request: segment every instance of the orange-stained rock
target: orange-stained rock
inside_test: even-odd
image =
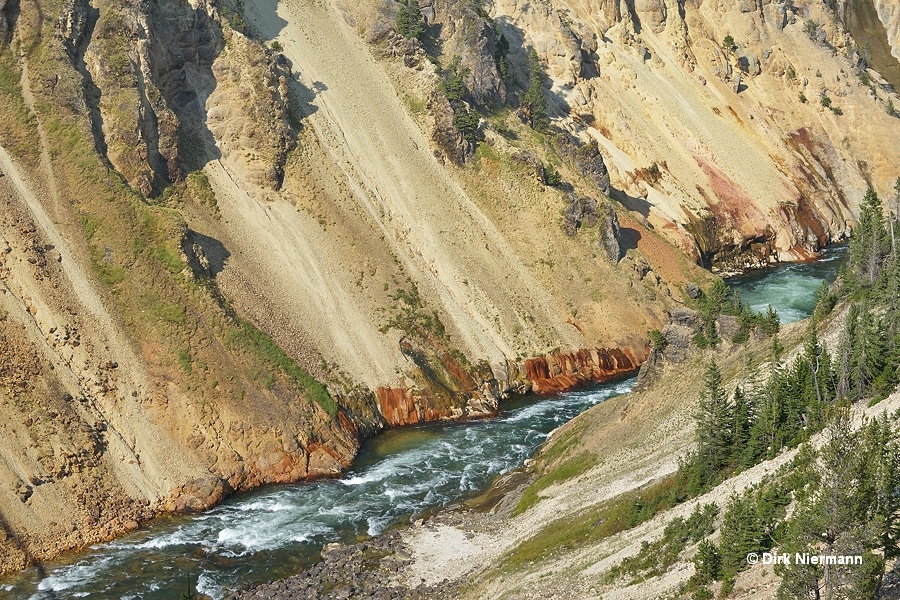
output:
[[[532,358],[525,361],[526,375],[531,382],[532,392],[540,394],[554,394],[568,391],[592,383],[605,382],[635,371],[646,358],[646,350],[638,355],[631,348],[619,349],[597,349],[581,349],[571,353],[559,352],[543,357]]]
[[[391,427],[397,427],[432,421],[459,419],[474,415],[466,414],[462,409],[449,407],[445,408],[434,407],[427,397],[419,396],[414,396],[412,389],[380,387],[377,391],[380,410],[387,423]]]
[[[527,386],[515,388],[541,394],[556,394],[594,383],[605,382],[636,371],[647,356],[647,349],[637,353],[632,348],[618,349],[589,348],[567,353],[559,352],[543,357],[527,359],[523,369],[517,367],[516,372],[523,370]],[[377,391],[379,409],[389,427],[398,427],[431,421],[479,418],[496,414],[499,401],[498,389],[511,389],[511,381],[497,382],[487,382],[478,390],[471,389],[471,378],[464,382],[467,400],[464,406],[447,406],[436,403],[425,390],[411,390],[406,388],[380,387]]]

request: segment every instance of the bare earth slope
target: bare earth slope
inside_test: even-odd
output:
[[[226,178],[216,166],[207,167],[221,197],[225,227],[216,227],[232,254],[220,280],[238,298],[242,309],[264,321],[272,309],[314,343],[325,359],[368,387],[408,385],[396,375],[409,369],[397,341],[406,333],[393,328],[387,335],[380,329],[397,302],[384,292],[415,285],[429,311],[437,310],[452,345],[474,360],[488,360],[498,381],[509,382],[508,363],[555,348],[580,348],[592,345],[628,346],[639,352],[643,342],[632,333],[654,325],[657,317],[633,310],[613,294],[606,302],[606,313],[618,313],[629,324],[611,336],[604,324],[581,320],[576,326],[565,305],[583,294],[559,284],[560,274],[542,278],[535,270],[535,256],[510,244],[507,230],[502,232],[432,153],[429,141],[411,118],[386,72],[356,33],[329,3],[259,3],[246,7],[248,23],[265,38],[278,38],[301,85],[315,93],[304,113],[316,139],[302,138],[315,146],[295,164],[289,162],[281,199],[273,194],[240,192],[249,187],[238,171]],[[309,211],[293,211],[283,197],[305,209],[304,191],[294,180],[295,170],[323,168],[307,164],[323,158],[330,164],[327,173],[341,182],[322,191]],[[580,268],[599,274],[612,271],[609,265],[588,255],[591,247],[576,248]],[[240,292],[238,279],[246,282],[258,271],[266,272],[266,285],[252,294]],[[542,234],[564,246],[567,242],[554,219],[540,224]],[[607,280],[610,290],[627,286],[627,280],[616,275]],[[258,296],[266,297],[264,308],[254,309]]]

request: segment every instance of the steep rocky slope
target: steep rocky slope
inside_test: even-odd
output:
[[[233,8],[201,3],[67,3],[3,6],[10,42],[0,55],[2,230],[3,434],[0,439],[5,485],[1,493],[3,571],[130,530],[160,511],[204,509],[230,493],[264,484],[333,474],[349,464],[363,434],[422,420],[492,414],[502,396],[533,389],[551,391],[633,370],[646,356],[645,331],[662,323],[664,305],[693,267],[678,267],[678,251],[668,247],[672,286],[653,275],[645,260],[630,258],[619,268],[604,255],[597,226],[568,237],[561,228],[562,194],[535,181],[529,168],[506,169],[507,196],[521,200],[520,182],[529,192],[518,213],[535,231],[523,231],[498,202],[489,213],[461,188],[468,181],[487,204],[495,181],[461,171],[446,173],[363,42],[329,9],[318,8],[310,25],[334,35],[352,70],[370,78],[347,88],[329,71],[311,81],[294,81],[288,60],[243,34]],[[607,290],[571,284],[607,280]],[[371,117],[346,103],[370,106]]]
[[[401,531],[405,547],[399,581],[409,586],[442,584],[456,590],[460,598],[533,598],[538,597],[643,599],[686,596],[679,589],[695,572],[695,564],[680,558],[661,572],[627,578],[613,572],[627,558],[641,553],[644,545],[659,539],[673,518],[686,518],[696,507],[711,503],[723,510],[732,495],[740,493],[791,462],[798,450],[789,450],[736,474],[706,493],[662,512],[643,523],[597,540],[552,547],[535,559],[533,540],[541,535],[551,544],[560,544],[553,531],[566,527],[579,528],[579,518],[591,518],[591,509],[616,496],[634,502],[629,493],[648,488],[678,470],[679,459],[693,448],[693,416],[696,409],[697,386],[712,352],[682,355],[673,347],[648,379],[631,394],[606,400],[558,429],[526,468],[500,479],[490,491],[453,513],[446,512]],[[779,575],[761,564],[741,573],[727,598],[777,598]],[[715,354],[729,388],[746,379],[748,356],[765,352],[767,342],[721,348]],[[874,406],[858,405],[852,409],[854,426],[880,415],[893,415],[900,407],[900,392],[896,391]],[[539,492],[539,501],[521,514],[514,510],[529,486],[548,473],[560,474]],[[806,322],[789,326],[782,333],[789,358],[797,354],[802,343]],[[826,326],[828,343],[836,344],[842,318],[840,314]],[[667,334],[674,340],[683,334],[683,325],[674,325]],[[567,465],[584,465],[574,476]],[[820,445],[823,434],[813,437],[812,445]],[[598,529],[599,520],[588,527]],[[532,552],[522,559],[521,552]]]
[[[524,3],[496,1],[492,13],[514,49],[533,45],[545,59],[559,110],[572,116],[573,126],[597,138],[608,155],[616,196],[628,207],[644,214],[652,225],[723,269],[778,253],[782,259],[804,257],[819,244],[845,236],[854,216],[854,201],[869,183],[885,194],[893,185],[898,148],[886,132],[897,130],[898,120],[884,109],[889,99],[897,99],[885,85],[865,85],[858,76],[858,48],[841,22],[816,2],[639,2],[634,4],[573,2]],[[727,35],[735,42],[732,48],[722,47]],[[829,102],[842,114],[823,106]]]
[[[275,2],[50,0],[38,4],[0,1],[0,169],[3,347],[0,461],[11,487],[0,490],[2,571],[132,528],[160,511],[205,508],[234,490],[334,473],[351,462],[363,434],[426,420],[490,415],[509,394],[557,391],[634,370],[648,355],[647,330],[661,327],[684,293],[684,282],[708,279],[695,263],[727,269],[779,258],[801,258],[849,231],[861,192],[869,183],[884,193],[892,186],[900,147],[890,142],[900,122],[884,110],[891,93],[872,71],[868,87],[857,76],[853,40],[813,3],[619,2],[421,2],[429,33],[419,42],[394,32],[395,2]],[[537,50],[554,121],[562,133],[535,133],[514,110],[528,83],[527,50]],[[478,142],[463,136],[441,82],[458,54],[466,92],[463,104],[483,111]],[[824,23],[811,37],[803,30],[807,18]],[[737,48],[720,48],[730,32]]]

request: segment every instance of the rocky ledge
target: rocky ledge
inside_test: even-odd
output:
[[[226,595],[225,600],[331,599],[366,598],[389,600],[398,599],[411,600],[440,598],[449,600],[458,597],[456,586],[446,582],[431,586],[421,584],[413,588],[404,583],[398,574],[404,566],[411,562],[411,557],[398,532],[388,532],[366,541],[350,545],[335,543],[327,545],[322,552],[322,561],[300,574],[283,580]]]

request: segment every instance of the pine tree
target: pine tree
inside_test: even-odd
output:
[[[873,488],[874,510],[882,527],[880,534],[882,550],[886,559],[891,559],[900,556],[900,494],[900,443],[897,432],[893,429],[891,419],[884,413],[880,418],[874,419],[865,426],[862,435],[864,441],[861,451],[870,459],[865,462],[870,471],[869,476]]]
[[[407,38],[419,38],[424,31],[424,23],[419,0],[408,0],[408,31],[406,35]]]
[[[494,56],[499,75],[503,81],[507,81],[509,78],[508,59],[507,58],[510,48],[509,42],[505,35],[496,30],[496,25],[494,29],[495,37],[495,49]]]
[[[881,201],[873,189],[869,188],[861,205],[859,221],[850,244],[851,254],[851,261],[859,283],[869,286],[875,283],[887,252],[887,234]]]
[[[444,79],[440,85],[441,90],[447,99],[454,113],[453,123],[465,140],[474,146],[478,142],[479,134],[480,117],[477,112],[470,110],[464,101],[465,91],[464,79],[469,75],[469,70],[461,66],[461,57],[457,54],[443,72]]]
[[[734,420],[732,408],[725,390],[722,385],[722,375],[715,361],[711,361],[706,370],[704,378],[704,388],[699,399],[698,412],[696,416],[697,462],[703,482],[712,482],[716,480],[723,468],[727,466],[731,453]]]
[[[854,400],[862,399],[870,392],[873,382],[881,372],[884,366],[885,344],[876,318],[870,309],[867,302],[864,302],[858,311],[858,321],[854,329],[854,335],[851,342],[850,362],[851,393]]]
[[[395,29],[397,33],[405,37],[409,37],[409,32],[410,30],[409,25],[410,21],[409,16],[409,9],[407,3],[401,0],[395,20]]]
[[[723,522],[720,531],[721,570],[723,578],[730,579],[747,567],[747,558],[748,553],[764,551],[767,545],[762,541],[766,534],[766,524],[762,522],[756,508],[755,495],[756,490],[750,489],[740,496],[734,494],[729,498],[723,518]]]
[[[739,385],[735,390],[733,396],[733,405],[734,421],[729,453],[731,463],[747,465],[747,456],[751,441],[751,433],[753,424],[754,414],[752,403],[752,399],[746,396]]]
[[[873,443],[868,443],[866,434],[852,431],[850,411],[845,407],[837,412],[827,430],[825,443],[817,453],[815,464],[816,477],[810,479],[807,489],[795,491],[798,501],[783,548],[787,553],[808,551],[812,548],[825,555],[863,555],[863,566],[814,565],[791,565],[785,569],[779,597],[871,598],[875,596],[883,570],[883,559],[871,551],[893,543],[886,536],[886,522],[881,511],[887,504],[879,506],[881,479],[879,443],[881,432],[876,431],[870,437]],[[804,589],[808,590],[806,594],[797,593]]]
[[[856,334],[856,329],[859,312],[859,306],[855,303],[851,303],[846,316],[838,348],[838,357],[836,377],[836,395],[838,399],[844,399],[849,398],[851,392],[852,382],[852,344]]]
[[[527,121],[532,128],[540,132],[548,130],[550,124],[547,101],[543,93],[541,78],[542,72],[539,57],[532,47],[529,51],[528,63],[530,76],[529,86],[522,98],[521,109]]]
[[[812,431],[816,431],[824,425],[828,416],[830,407],[834,399],[832,363],[830,355],[826,347],[821,344],[817,335],[815,318],[810,323],[804,345],[804,351],[802,357],[797,361],[802,363],[808,374],[803,383],[804,387],[804,401],[808,408],[807,414],[809,420],[808,425]]]
[[[751,444],[754,458],[771,457],[781,450],[783,445],[782,430],[785,419],[785,410],[783,404],[783,396],[779,390],[782,380],[782,367],[780,363],[783,348],[777,336],[773,336],[771,345],[770,366],[768,379],[760,391],[756,405],[759,407],[758,414],[751,429]]]

